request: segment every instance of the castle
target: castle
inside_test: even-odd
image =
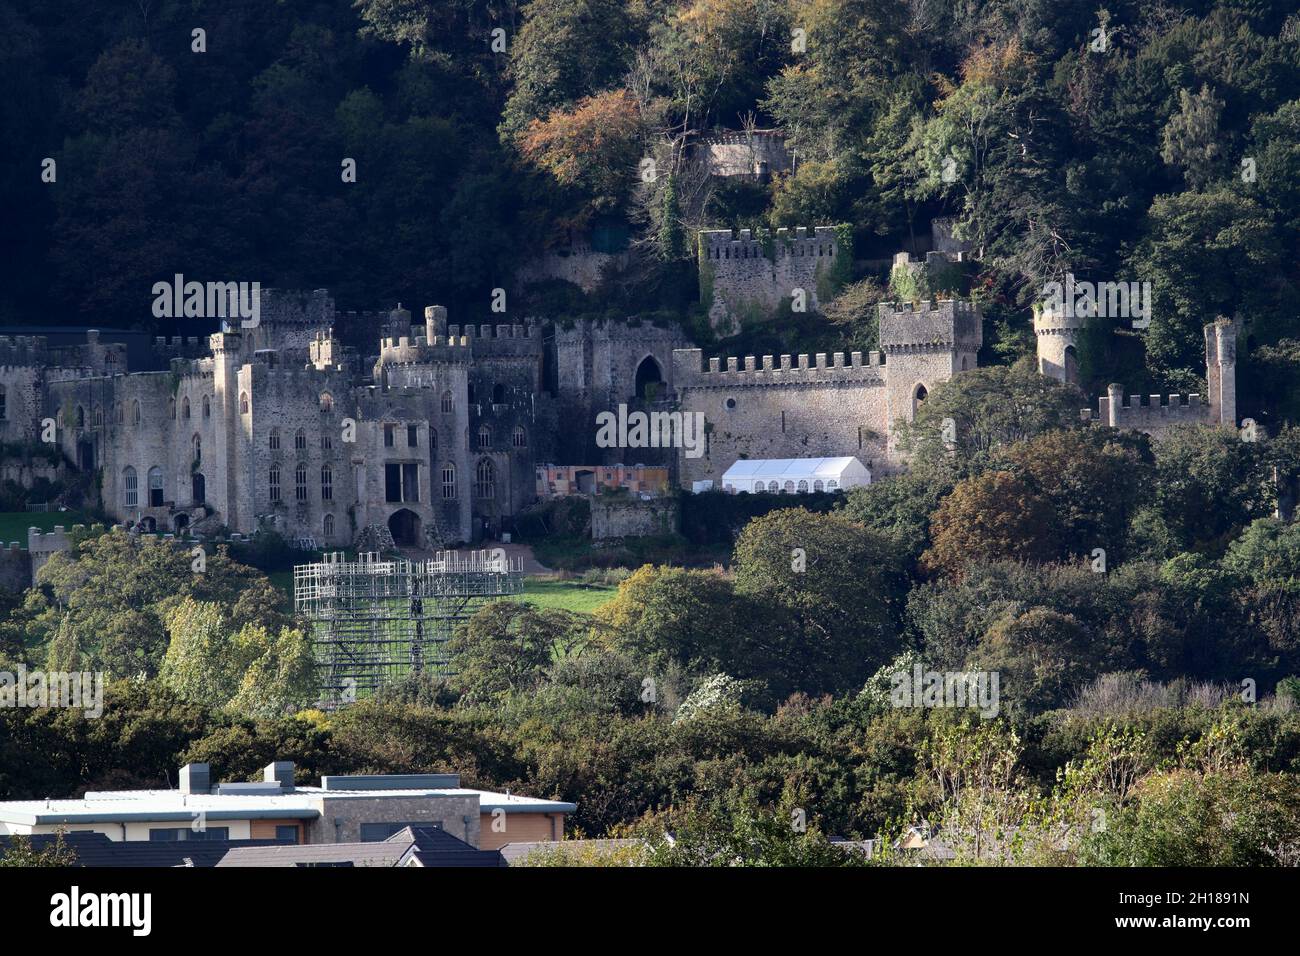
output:
[[[263,290],[260,318],[248,328],[231,325],[210,336],[154,340],[155,367],[137,368],[126,345],[88,329],[82,341],[53,345],[43,336],[0,337],[0,442],[52,441],[80,471],[95,473],[102,508],[115,520],[144,532],[252,533],[271,528],[295,542],[323,547],[396,545],[432,549],[495,537],[536,500],[548,463],[668,466],[684,489],[715,481],[739,459],[855,456],[878,476],[906,466],[898,434],[936,386],[977,365],[983,322],[978,305],[953,298],[879,305],[879,351],[708,359],[675,327],[622,323],[454,325],[441,306],[429,306],[420,325],[406,311],[338,312],[329,293]],[[774,253],[745,233],[703,232],[699,241],[716,297],[730,311],[753,293],[768,304],[794,282],[814,288],[839,254],[833,228],[777,234]],[[1125,400],[1115,384],[1084,421],[1156,433],[1185,421],[1235,425],[1235,324],[1222,319],[1205,331],[1209,395]],[[596,414],[619,406],[696,415],[704,424],[704,451],[697,457],[667,448],[597,448]],[[1077,381],[1081,320],[1042,311],[1035,318],[1040,372],[1063,381]],[[921,264],[895,262],[914,279]],[[960,247],[943,253],[960,262]]]

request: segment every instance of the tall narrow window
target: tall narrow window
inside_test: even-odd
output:
[[[240,393],[240,414],[248,414],[250,409],[249,397],[246,392]]]
[[[327,465],[321,469],[321,497],[323,501],[328,501],[332,500],[332,469]]]
[[[383,439],[384,447],[394,447],[395,426],[392,424],[385,424],[383,427]]]
[[[321,448],[325,451],[330,451],[333,449],[332,436],[330,433],[326,432],[321,436]]]
[[[441,409],[443,414],[450,414],[453,410],[453,397],[451,391],[447,391],[442,394],[441,401]]]
[[[305,450],[307,446],[305,430],[300,428],[295,434],[295,450],[301,451]]]
[[[479,461],[476,467],[475,476],[474,496],[479,499],[491,499],[495,498],[494,467],[491,460],[484,458]]]
[[[269,446],[270,450],[275,451],[279,450],[281,446],[280,439],[280,434],[278,428],[271,428],[269,435]]]
[[[140,402],[138,400],[134,400],[132,406],[132,416],[131,421],[133,426],[138,426],[142,423],[142,418]]]
[[[487,449],[491,447],[492,443],[492,430],[488,425],[482,425],[478,432],[478,448],[483,449]]]
[[[436,429],[430,428],[429,433],[429,445],[431,450],[436,451],[438,446],[438,437]]]
[[[205,420],[210,418],[211,412],[210,400],[208,396],[204,395],[202,402],[202,415]]]
[[[319,399],[319,403],[321,412],[328,414],[332,412],[333,408],[333,397],[328,393],[322,393]]]
[[[306,465],[299,463],[295,470],[295,497],[297,502],[304,502],[308,500],[307,481],[307,474]]]
[[[527,434],[525,430],[522,426],[517,426],[514,430],[512,438],[512,443],[514,447],[519,448],[527,447]]]
[[[182,397],[181,408],[181,414],[183,419],[188,420],[191,418],[191,408],[188,396]]]
[[[7,415],[7,400],[6,389],[2,386],[0,386],[0,421],[6,420]]]
[[[83,406],[78,405],[76,409],[75,419],[76,427],[79,429],[85,427],[85,411]]]
[[[333,514],[326,514],[323,519],[322,527],[324,536],[328,539],[333,537],[335,532],[335,520]]]
[[[155,466],[149,470],[148,476],[149,484],[149,501],[150,507],[161,507],[164,503],[164,491],[163,474],[161,469]]]
[[[281,498],[281,487],[280,483],[281,475],[279,466],[274,466],[270,469],[268,486],[269,490],[269,498],[271,502],[276,503],[280,502]]]
[[[444,500],[451,500],[457,498],[456,483],[456,473],[454,464],[447,463],[442,469],[442,484],[443,492],[442,496]]]
[[[123,472],[123,502],[125,507],[132,508],[138,506],[138,491],[137,474],[134,468],[127,466]]]
[[[407,425],[407,443],[408,447],[418,447],[418,426],[413,424]]]
[[[195,433],[192,437],[192,463],[196,466],[201,464],[202,460],[202,446],[200,434]]]

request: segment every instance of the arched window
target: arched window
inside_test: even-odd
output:
[[[431,451],[436,451],[438,446],[438,438],[436,429],[430,428],[429,431],[429,441]]]
[[[295,468],[295,497],[297,502],[304,502],[308,499],[307,484],[307,471],[305,465],[301,463]]]
[[[442,413],[447,414],[452,413],[454,406],[452,393],[450,391],[446,391],[442,394],[441,401],[441,407]]]
[[[789,494],[794,493],[795,489],[795,484],[793,480],[788,480],[784,483],[783,492]]]
[[[324,465],[321,470],[321,497],[323,501],[328,501],[332,500],[332,468],[328,465]]]
[[[333,450],[332,435],[327,432],[321,435],[321,448],[325,451]]]
[[[490,459],[484,458],[477,463],[475,474],[474,497],[480,499],[493,499],[495,495],[494,467]]]
[[[780,490],[777,481],[771,481],[768,485],[768,491],[772,493],[776,493]]]
[[[492,431],[489,425],[482,425],[478,432],[478,443],[477,447],[481,449],[487,449],[491,447],[492,443]]]
[[[323,517],[322,528],[324,536],[328,539],[333,537],[335,532],[335,520],[333,514],[327,514]]]
[[[188,396],[182,397],[181,408],[181,414],[183,419],[188,420],[191,418],[191,408]]]
[[[331,413],[333,409],[333,399],[331,394],[327,392],[321,394],[319,398],[319,403],[320,411],[327,414]]]
[[[202,458],[201,436],[196,433],[192,437],[192,461],[195,466],[201,464]]]
[[[274,503],[281,501],[281,493],[280,480],[281,476],[279,466],[272,466],[269,473],[269,500]]]
[[[813,488],[815,492],[820,492],[824,491],[824,484],[822,480],[819,479],[814,481]]]
[[[102,428],[103,424],[103,408],[99,406],[94,407],[94,426],[97,428]]]
[[[913,415],[925,401],[928,396],[928,391],[923,384],[917,384],[914,390],[913,397]]]
[[[239,401],[240,405],[240,414],[249,414],[249,399],[247,393],[241,392]]]
[[[175,420],[177,416],[177,407],[175,397],[173,396],[169,398],[168,407],[168,416],[173,420]]]
[[[456,472],[454,464],[448,463],[443,466],[441,475],[442,479],[442,496],[444,500],[451,500],[457,498],[456,483]]]
[[[295,434],[294,445],[295,443],[295,450],[301,451],[306,449],[306,437],[304,429],[300,428]]]
[[[127,466],[123,471],[123,503],[125,507],[132,508],[138,506],[138,488],[137,475],[134,468]]]
[[[807,493],[809,490],[808,480],[799,480],[797,487],[797,491],[800,493]]]
[[[202,400],[202,415],[205,420],[210,419],[211,413],[211,407],[210,398],[205,395]]]
[[[834,490],[838,489],[838,484],[837,480],[831,479],[827,481],[827,490]]]
[[[79,405],[76,407],[75,418],[75,426],[80,429],[85,427],[85,410],[83,406]]]
[[[149,507],[161,507],[164,503],[164,491],[163,472],[159,467],[155,466],[148,471],[149,493]]]
[[[525,430],[522,426],[517,426],[514,430],[512,437],[512,445],[517,448],[522,448],[527,446],[527,434]]]
[[[281,446],[280,441],[280,436],[278,428],[272,428],[269,433],[269,448],[274,451],[279,450]]]
[[[122,402],[116,402],[114,407],[115,423],[119,425],[124,424],[124,408]]]

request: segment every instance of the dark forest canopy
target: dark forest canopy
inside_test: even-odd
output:
[[[627,230],[648,263],[610,309],[688,309],[664,275],[692,272],[690,232],[701,226],[851,224],[859,257],[886,257],[938,215],[953,215],[978,252],[992,322],[1001,306],[1024,331],[1026,306],[1045,280],[1066,273],[1152,282],[1156,320],[1143,337],[1151,381],[1184,388],[1200,375],[1199,328],[1220,313],[1245,318],[1269,389],[1291,380],[1297,347],[1295,282],[1300,216],[1300,24],[1295,3],[1237,0],[1153,4],[1131,0],[594,0],[392,0],[180,3],[0,0],[0,125],[8,148],[0,179],[5,221],[0,323],[148,326],[152,282],[174,275],[331,290],[344,309],[446,302],[472,322],[486,315],[491,288],[510,286],[517,265],[548,246],[603,225]],[[696,190],[687,172],[688,145],[701,131],[752,124],[784,128],[800,158],[796,172],[748,189]],[[648,157],[666,174],[646,184],[637,171]],[[45,157],[57,160],[57,182],[40,181]],[[343,159],[356,159],[357,182],[342,182]],[[1009,333],[999,337],[1009,358],[1024,340]],[[207,52],[192,51],[201,27]],[[1121,372],[1121,357],[1098,360]]]

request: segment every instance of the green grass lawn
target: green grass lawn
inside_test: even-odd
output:
[[[509,599],[528,602],[538,607],[559,609],[572,612],[589,613],[615,596],[618,586],[597,584],[585,585],[575,581],[562,581],[540,578],[525,578],[523,593]]]
[[[0,513],[0,542],[7,546],[9,542],[18,541],[22,547],[26,548],[28,529],[35,526],[43,531],[50,531],[57,525],[61,525],[69,531],[75,523],[90,523],[81,513],[73,511],[66,512],[8,512]]]

